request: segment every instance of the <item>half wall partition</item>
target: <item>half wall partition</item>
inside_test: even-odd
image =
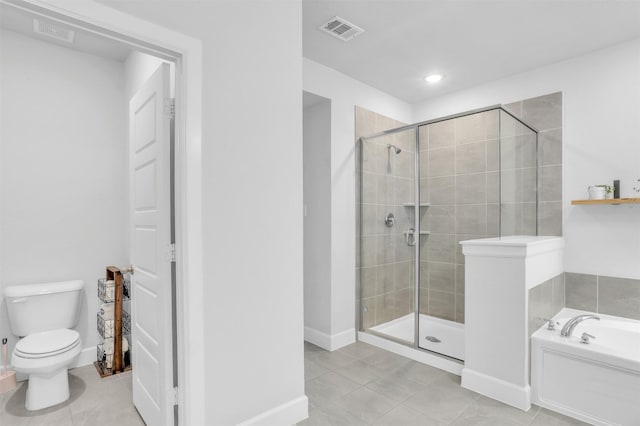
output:
[[[514,235],[537,235],[537,131],[499,106],[495,106],[385,131],[359,140],[358,170],[358,274],[359,330],[404,344],[464,361],[464,259],[458,242],[465,240]]]

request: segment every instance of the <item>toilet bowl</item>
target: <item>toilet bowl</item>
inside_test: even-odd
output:
[[[25,408],[32,411],[52,406],[67,400],[70,395],[68,381],[68,367],[74,362],[81,352],[82,348],[80,337],[77,331],[66,329],[60,329],[32,334],[20,340],[13,351],[11,362],[16,371],[29,375],[29,384],[26,395]]]
[[[13,286],[5,288],[5,294],[10,325],[13,333],[22,337],[16,344],[11,357],[11,363],[16,372],[28,374],[28,386],[26,394],[25,407],[31,411],[43,409],[66,401],[70,395],[68,379],[68,368],[78,357],[83,349],[79,333],[71,328],[76,325],[82,291],[84,283],[79,280],[62,282]]]

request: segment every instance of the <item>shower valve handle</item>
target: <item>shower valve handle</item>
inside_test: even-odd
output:
[[[388,213],[385,218],[385,222],[384,222],[387,227],[393,227],[395,223],[395,215],[394,217],[393,213]]]
[[[415,246],[416,242],[415,234],[415,230],[413,228],[409,228],[408,230],[403,232],[404,236],[405,236],[406,244],[409,246]]]

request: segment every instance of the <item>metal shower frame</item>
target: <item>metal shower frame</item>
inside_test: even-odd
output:
[[[409,345],[400,339],[392,339],[388,336],[381,333],[376,335],[419,350],[428,352],[448,358],[448,356],[419,347],[420,293],[420,208],[420,185],[415,182],[419,182],[420,176],[419,139],[419,127],[495,110],[502,111],[535,134],[535,155],[536,159],[535,172],[536,184],[538,180],[538,139],[539,131],[523,121],[507,110],[503,106],[498,104],[416,123],[376,133],[359,139],[357,171],[360,175],[358,196],[359,236],[361,236],[363,224],[361,219],[362,201],[363,170],[361,165],[363,145],[366,140],[411,130],[413,130],[415,147],[414,156],[414,227],[418,243],[414,245],[414,335],[413,344]],[[357,303],[356,310],[356,322],[357,330],[367,332],[362,326],[361,295],[360,275],[358,275],[356,290],[356,299]],[[538,193],[536,189],[536,236],[538,232],[538,221],[539,205]],[[358,238],[357,244],[358,252],[361,253],[361,238]],[[502,224],[499,220],[499,235],[502,235]],[[501,129],[501,116],[499,112],[498,128]],[[499,143],[499,157],[501,157],[502,143]],[[499,158],[499,170],[501,174],[501,158]],[[499,197],[499,205],[501,205],[501,193]],[[503,137],[499,135],[499,141]]]

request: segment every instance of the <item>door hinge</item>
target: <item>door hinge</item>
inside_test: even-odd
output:
[[[171,118],[175,118],[175,98],[165,98],[164,101],[164,113],[165,115],[170,117]]]
[[[170,245],[169,243],[169,262],[176,262],[176,248],[175,243],[171,243]]]
[[[169,391],[170,393],[169,400],[170,398],[170,403],[173,405],[178,405],[178,387],[174,387]]]

